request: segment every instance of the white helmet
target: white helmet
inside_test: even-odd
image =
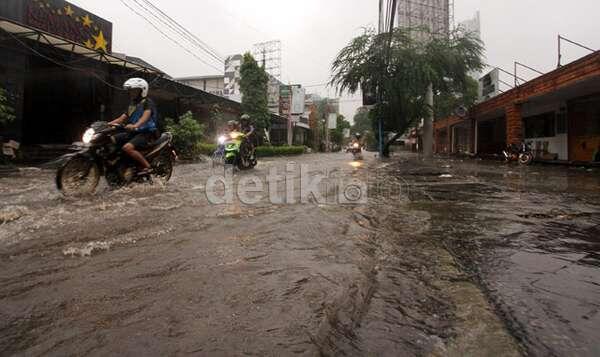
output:
[[[147,97],[149,89],[149,85],[147,81],[143,79],[139,78],[131,78],[124,83],[123,87],[125,90],[134,89],[139,89],[143,90],[141,94],[143,98]]]

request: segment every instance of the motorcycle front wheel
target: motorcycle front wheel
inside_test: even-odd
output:
[[[169,181],[172,176],[173,168],[173,161],[171,157],[168,153],[163,153],[152,161],[153,174],[151,174],[163,184],[165,184]]]
[[[56,179],[57,189],[64,195],[70,197],[75,197],[88,195],[92,195],[95,191],[98,185],[101,176],[99,166],[88,158],[81,155],[76,155],[68,160],[64,165],[60,167],[57,173]]]

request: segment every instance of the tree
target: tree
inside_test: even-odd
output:
[[[430,34],[426,41],[418,40],[418,36],[412,36],[414,31],[425,32],[423,28],[414,29],[397,28],[390,33],[378,34],[372,29],[367,29],[364,34],[355,38],[339,53],[332,66],[333,74],[331,84],[341,92],[355,93],[360,89],[371,92],[378,91],[381,100],[373,109],[370,116],[383,119],[383,130],[397,134],[384,145],[384,155],[389,157],[389,146],[416,121],[427,116],[432,108],[427,105],[425,93],[431,84],[435,93],[465,93],[468,83],[468,71],[483,69],[482,55],[484,45],[473,35],[459,30],[454,32],[447,37]]]
[[[359,133],[364,134],[369,131],[373,130],[373,124],[371,119],[369,115],[369,111],[365,108],[360,108],[357,112],[354,117],[354,123],[352,126],[351,131],[354,133]]]
[[[268,89],[269,77],[264,68],[260,67],[256,61],[250,53],[246,53],[243,57],[243,61],[240,70],[241,75],[240,86],[242,94],[242,108],[244,112],[250,116],[256,127],[260,132],[270,128],[271,124],[271,114],[268,107]]]
[[[7,92],[4,88],[0,86],[0,126],[6,125],[12,122],[15,118],[14,109],[9,102]]]
[[[203,136],[205,128],[196,120],[191,112],[187,112],[181,116],[177,122],[171,118],[166,118],[165,123],[166,130],[173,134],[173,145],[178,153],[184,158],[188,159],[192,159],[196,158],[199,144]]]
[[[337,125],[336,129],[331,130],[330,134],[331,142],[339,146],[342,146],[344,141],[344,130],[346,129],[350,129],[351,127],[350,123],[347,121],[343,115],[338,115],[337,120]]]
[[[464,92],[460,93],[452,92],[443,92],[435,94],[434,107],[435,119],[442,119],[454,115],[457,108],[461,106],[468,109],[476,103],[478,96],[478,81],[468,76]]]

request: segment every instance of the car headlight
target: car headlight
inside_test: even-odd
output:
[[[226,139],[226,137],[225,136],[221,136],[219,137],[218,138],[218,143],[222,145],[223,144],[225,143]]]
[[[95,130],[91,128],[87,130],[86,130],[83,136],[82,140],[84,144],[88,144],[91,143],[92,139],[93,139],[95,134]]]

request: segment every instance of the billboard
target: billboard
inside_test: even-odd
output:
[[[110,53],[112,49],[112,23],[68,2],[61,0],[26,0],[24,19],[24,24],[64,38],[83,45],[91,49],[106,53]]]
[[[292,86],[292,101],[291,110],[292,114],[303,114],[305,110],[305,102],[306,90],[297,84],[296,86]]]
[[[499,86],[500,82],[499,74],[499,70],[500,69],[496,68],[484,76],[479,80],[479,92],[478,101],[481,102],[487,100],[496,96],[500,94],[500,90]]]
[[[328,117],[328,129],[337,129],[337,120],[338,114],[334,113],[330,113]]]
[[[281,85],[279,88],[279,97],[280,109],[279,111],[281,116],[287,116],[291,114],[292,96],[292,91],[291,86],[287,85]]]

